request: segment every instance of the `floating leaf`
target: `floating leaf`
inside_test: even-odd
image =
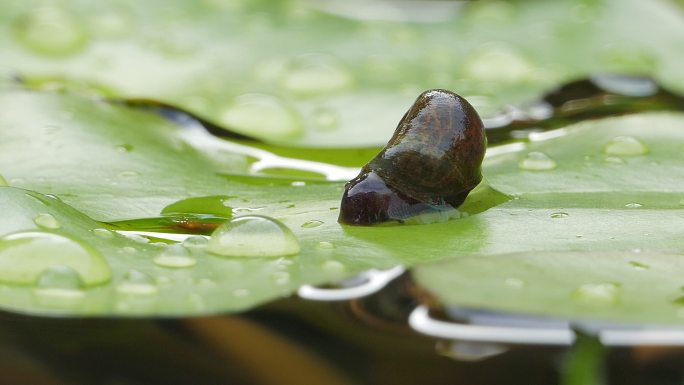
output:
[[[383,3],[381,8],[359,2],[336,5],[325,1],[195,1],[171,0],[90,2],[85,0],[49,1],[5,0],[0,5],[0,74],[20,74],[25,84],[42,89],[75,91],[88,94],[159,100],[186,108],[218,124],[271,141],[309,147],[363,147],[384,145],[406,107],[420,91],[431,88],[446,88],[468,97],[487,118],[506,105],[527,102],[560,83],[595,73],[610,72],[653,75],[670,88],[684,91],[680,52],[684,24],[677,6],[664,1],[625,0],[530,2],[452,2],[416,7],[404,2]]]

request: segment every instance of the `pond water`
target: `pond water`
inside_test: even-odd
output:
[[[407,317],[418,301],[419,291],[405,273],[374,295],[346,301],[331,302],[307,300],[296,297],[280,300],[238,315],[175,319],[55,319],[25,316],[4,313],[0,317],[0,368],[3,374],[0,383],[65,384],[362,384],[579,384],[588,362],[578,345],[573,354],[567,347],[491,344],[433,338],[420,334],[408,326]],[[609,348],[598,365],[609,384],[681,384],[684,350],[665,347]],[[516,320],[505,315],[496,315],[500,321]],[[567,374],[570,366],[575,372],[574,376]]]

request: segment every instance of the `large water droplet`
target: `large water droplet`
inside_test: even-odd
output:
[[[643,205],[639,203],[633,202],[625,204],[626,209],[627,208],[639,208],[643,207]]]
[[[596,284],[585,284],[576,289],[573,294],[573,298],[580,301],[587,302],[609,304],[616,303],[619,301],[620,291],[620,286],[614,283],[598,283]]]
[[[296,237],[288,227],[276,220],[268,217],[252,215],[236,218],[219,226],[213,233],[208,245],[207,250],[212,253],[230,257],[270,257],[292,255],[299,253],[300,247]]]
[[[35,231],[29,232],[14,233],[0,238],[0,282],[11,284],[33,284],[41,273],[52,266],[57,265],[66,266],[76,271],[87,286],[105,283],[111,278],[111,270],[106,261],[98,251],[90,245],[66,236],[52,233]]]
[[[550,157],[546,154],[542,152],[529,152],[519,163],[519,168],[524,170],[535,171],[545,171],[554,169],[557,165],[555,161]]]
[[[648,153],[648,148],[639,140],[631,136],[617,136],[608,142],[603,149],[604,153],[612,155],[633,156],[643,155]]]
[[[66,56],[74,54],[82,50],[88,42],[88,36],[79,18],[65,9],[52,6],[42,6],[35,9],[15,20],[13,30],[15,38],[30,50],[37,53],[50,56]]]
[[[282,87],[296,94],[307,95],[335,91],[348,87],[352,82],[352,76],[348,70],[337,60],[333,57],[327,55],[315,54],[306,54],[295,59],[290,63],[280,81]]]
[[[158,288],[154,280],[148,275],[137,270],[130,270],[124,277],[123,281],[116,287],[117,292],[128,295],[150,295],[158,293]]]
[[[303,132],[303,126],[301,118],[298,112],[279,98],[271,95],[259,94],[246,94],[237,98],[219,113],[221,123],[238,132],[270,139],[285,139],[300,136]]]
[[[173,203],[163,208],[161,212],[162,215],[202,214],[213,215],[219,217],[228,218],[232,217],[232,207],[228,206],[228,201],[234,197],[222,195],[217,196],[195,197],[181,200]]]
[[[153,259],[154,263],[160,266],[170,268],[185,268],[194,266],[197,262],[195,258],[191,257],[189,252],[186,248],[179,244],[170,246],[158,256]]]
[[[85,295],[84,288],[84,283],[78,272],[70,267],[62,265],[53,265],[40,272],[35,282],[35,292],[40,295],[47,296],[65,298],[80,298]]]
[[[45,229],[57,229],[61,227],[59,221],[52,215],[48,213],[42,213],[37,215],[34,219],[34,223],[38,226]]]

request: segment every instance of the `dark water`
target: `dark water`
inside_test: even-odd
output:
[[[684,97],[665,89],[650,77],[607,74],[601,74],[567,83],[549,92],[539,100],[521,108],[511,107],[493,119],[489,119],[488,135],[489,143],[493,144],[515,139],[524,138],[529,132],[549,130],[588,120],[635,113],[658,111],[684,111]]]
[[[55,319],[5,314],[0,316],[0,384],[332,384],[573,384],[564,373],[569,349],[559,347],[505,346],[498,355],[479,361],[469,361],[478,355],[463,355],[459,358],[445,356],[444,352],[459,342],[440,340],[420,335],[407,326],[406,317],[417,301],[416,290],[408,276],[404,275],[376,294],[364,298],[335,303],[304,300],[295,297],[278,301],[239,315],[178,319]],[[681,384],[684,353],[681,349],[651,347],[609,349],[605,360],[601,363],[607,384]],[[478,352],[477,344],[468,350]]]
[[[538,100],[522,106],[509,106],[495,116],[484,117],[489,145],[516,139],[524,139],[529,132],[551,130],[582,121],[635,113],[658,111],[677,111],[684,112],[684,97],[666,89],[650,77],[613,74],[598,74],[590,77],[572,81],[548,92]],[[190,118],[201,123],[208,132],[215,136],[230,139],[257,142],[261,140],[234,131],[229,127],[221,127],[209,121],[174,106],[154,101],[137,99],[120,102],[130,106],[152,110],[172,120],[182,124]]]

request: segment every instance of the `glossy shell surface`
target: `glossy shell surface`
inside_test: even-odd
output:
[[[486,148],[486,138],[482,121],[475,110],[465,99],[450,91],[435,89],[422,93],[400,121],[393,136],[383,150],[364,166],[358,176],[347,183],[342,200],[339,221],[346,224],[365,225],[392,220],[402,220],[425,211],[455,208],[463,202],[468,194],[482,180],[481,165]]]

